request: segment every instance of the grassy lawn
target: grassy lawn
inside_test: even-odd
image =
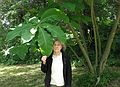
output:
[[[0,87],[44,87],[44,75],[45,77],[44,73],[41,72],[40,68],[40,64],[36,64],[32,65],[23,65],[9,66],[5,66],[1,65],[0,68]],[[74,69],[73,72],[73,83],[78,79],[74,79],[76,78],[85,72],[83,69]],[[120,87],[120,86],[111,86],[111,85],[108,87]],[[75,84],[72,84],[72,87],[76,87]],[[120,80],[116,80],[118,81]],[[120,83],[120,82],[117,82],[119,83]]]
[[[0,65],[0,87],[44,87],[44,76],[45,76],[43,72],[42,72],[40,68],[40,64],[36,64],[32,65],[20,65],[10,66]],[[77,76],[82,74],[83,70],[81,69],[74,69],[73,72],[73,76],[77,77]],[[74,85],[72,86],[74,87]]]
[[[45,87],[42,85],[44,85],[43,83],[44,75],[40,70],[40,65],[20,65],[18,66],[6,66],[6,67],[4,66],[0,66],[0,87]]]

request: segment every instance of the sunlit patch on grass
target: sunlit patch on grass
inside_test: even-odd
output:
[[[0,67],[0,69],[1,73],[0,71],[0,75],[5,74],[13,75],[17,75],[18,74],[19,76],[19,73],[27,74],[28,73],[34,74],[35,72],[40,71],[40,66],[36,65],[30,65],[32,66],[29,65],[27,66],[13,66],[5,67],[1,69]]]
[[[0,66],[0,87],[9,87],[7,86],[12,87],[44,87],[44,76],[42,72],[41,74],[40,68],[40,64],[37,64],[33,65],[21,65],[17,66],[19,65],[15,66]]]

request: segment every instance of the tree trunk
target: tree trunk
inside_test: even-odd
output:
[[[105,67],[107,60],[107,59],[109,55],[112,43],[115,36],[115,34],[117,29],[118,23],[119,25],[120,15],[120,2],[118,8],[118,13],[117,13],[115,22],[112,29],[108,39],[106,47],[101,59],[100,64],[100,75],[102,73]]]
[[[78,44],[86,60],[90,71],[93,75],[94,73],[94,69],[92,65],[88,55],[86,51],[79,38],[78,39],[78,35],[76,31],[72,28],[71,24],[68,24],[68,30],[69,28],[72,32],[77,41]]]

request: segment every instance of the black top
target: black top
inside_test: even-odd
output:
[[[65,83],[64,87],[71,87],[72,75],[71,65],[69,56],[65,55],[66,54],[62,52],[63,68],[63,72],[64,82]],[[52,53],[46,60],[46,64],[41,63],[41,69],[45,74],[46,72],[45,81],[45,87],[50,87],[51,76],[51,72],[52,60]]]

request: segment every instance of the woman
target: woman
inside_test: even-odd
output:
[[[64,46],[59,40],[55,40],[53,46],[53,50],[52,54],[48,57],[47,56],[43,56],[41,59],[42,63],[41,64],[41,69],[45,74],[46,72],[45,81],[45,87],[71,87],[72,73],[71,69],[70,58],[66,55],[65,54],[63,50],[64,50]]]

